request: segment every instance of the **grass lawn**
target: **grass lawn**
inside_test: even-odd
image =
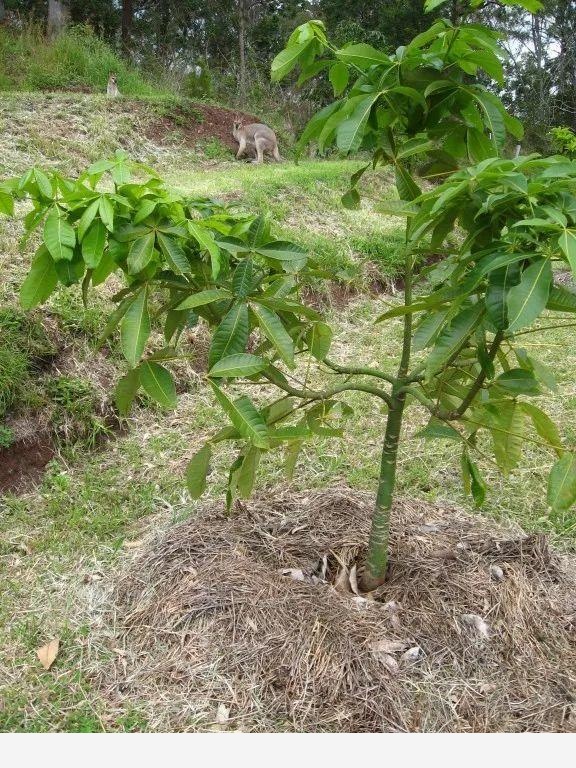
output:
[[[147,729],[146,707],[125,710],[112,704],[90,681],[118,655],[102,618],[102,610],[114,571],[131,553],[141,550],[143,538],[193,514],[201,503],[188,500],[181,477],[187,461],[208,435],[221,426],[221,416],[201,375],[191,373],[175,413],[140,406],[129,419],[129,431],[89,451],[84,440],[70,439],[52,461],[39,487],[22,495],[6,495],[0,502],[0,641],[3,651],[0,667],[0,731],[118,731]],[[355,162],[308,162],[258,167],[221,161],[212,166],[166,163],[166,176],[172,184],[193,194],[221,197],[248,209],[270,211],[281,232],[307,245],[323,267],[360,290],[366,286],[372,263],[387,277],[397,274],[401,223],[374,212],[374,199],[392,195],[385,172],[364,182],[369,198],[358,212],[342,210],[338,202]],[[384,415],[360,393],[351,393],[348,401],[355,411],[345,438],[310,443],[301,456],[293,484],[296,489],[318,488],[344,482],[363,490],[375,489]],[[552,458],[533,438],[520,465],[509,478],[501,478],[490,463],[480,458],[480,466],[492,487],[482,514],[518,520],[527,530],[548,530],[558,546],[572,550],[576,536],[576,514],[551,517],[546,508],[544,487]],[[10,389],[4,397],[6,408],[27,407],[25,380],[35,378],[29,363],[49,317],[58,325],[58,337],[82,359],[90,359],[92,338],[106,313],[107,299],[101,294],[86,313],[70,289],[55,296],[47,308],[34,314],[36,325],[11,323],[10,344],[21,352],[11,358]],[[399,466],[399,493],[438,502],[449,501],[471,511],[471,501],[461,493],[457,447],[447,441],[426,442],[414,435],[424,424],[423,412],[415,405],[409,412]],[[343,362],[397,364],[400,320],[384,328],[372,322],[397,297],[359,294],[344,309],[327,310],[336,332],[332,357]],[[576,359],[572,329],[566,328],[527,337],[526,348],[558,371],[559,392],[550,397],[546,407],[561,427],[568,447],[575,447]],[[27,263],[17,249],[17,227],[3,218],[0,222],[0,277],[2,312],[17,316],[15,292]],[[280,456],[271,455],[261,462],[257,488],[273,488],[282,481]],[[36,657],[36,648],[59,636],[61,651],[51,671],[43,671]],[[208,496],[221,498],[228,447],[216,456]],[[121,369],[114,349],[106,365]],[[73,406],[73,397],[61,405],[64,410]],[[82,368],[75,378],[85,380]]]

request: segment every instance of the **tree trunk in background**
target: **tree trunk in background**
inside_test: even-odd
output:
[[[6,12],[3,0],[0,0],[0,24],[4,21],[6,14]]]
[[[121,30],[121,42],[123,54],[128,57],[130,54],[130,47],[133,18],[133,0],[123,0],[122,7]]]
[[[47,33],[50,38],[53,38],[60,34],[66,26],[70,17],[70,11],[69,4],[63,0],[49,0],[48,5]]]
[[[246,98],[246,38],[246,0],[238,0],[238,11],[239,15],[238,19],[239,49],[239,93],[241,101],[244,102]]]

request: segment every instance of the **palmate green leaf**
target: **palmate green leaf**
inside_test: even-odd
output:
[[[369,116],[373,106],[380,96],[380,91],[369,95],[360,101],[350,116],[338,126],[336,134],[336,142],[338,149],[346,153],[355,152],[360,148]]]
[[[544,439],[555,451],[560,457],[563,452],[561,445],[561,438],[557,427],[546,413],[532,404],[527,402],[523,402],[519,405],[530,418],[538,435]]]
[[[170,237],[165,234],[158,232],[156,236],[159,245],[163,254],[174,271],[179,274],[185,274],[190,272],[190,265],[182,248],[174,238]]]
[[[197,499],[201,497],[206,488],[207,475],[208,475],[212,453],[212,448],[210,443],[206,443],[192,458],[189,463],[186,470],[186,480],[187,488],[192,499]]]
[[[343,61],[338,61],[331,66],[329,73],[329,79],[333,87],[334,95],[338,96],[347,88],[349,77],[349,69]]]
[[[48,250],[45,246],[40,246],[37,251],[29,272],[20,289],[20,304],[24,310],[29,310],[42,303],[50,296],[57,284],[58,278],[53,260]]]
[[[107,232],[106,228],[100,220],[95,220],[92,224],[82,240],[81,248],[82,256],[87,267],[94,270],[100,263],[104,250],[106,244]]]
[[[541,313],[546,306],[548,299],[552,282],[552,272],[550,260],[545,258],[535,262],[524,270],[519,284],[509,289],[507,302],[509,323],[508,330],[513,332],[532,323]]]
[[[131,367],[136,367],[144,351],[146,343],[149,337],[151,328],[148,307],[148,288],[144,285],[130,302],[123,316],[121,324],[121,347],[124,355]]]
[[[57,207],[53,207],[48,214],[44,227],[43,236],[44,243],[55,262],[61,260],[66,260],[70,261],[73,257],[73,249],[76,242],[76,236],[73,228],[59,211]]]
[[[156,362],[146,361],[139,366],[140,374],[140,382],[145,392],[160,405],[167,408],[174,408],[177,403],[177,398],[175,386],[171,373],[164,367]]]
[[[566,512],[576,501],[576,454],[567,452],[559,458],[553,466],[549,477],[547,499],[554,512],[559,513]]]
[[[85,264],[83,260],[79,255],[75,254],[72,260],[64,260],[56,261],[54,264],[59,281],[66,286],[70,286],[79,281],[85,273]]]
[[[506,129],[505,120],[503,114],[503,107],[499,109],[489,94],[479,87],[467,89],[479,105],[484,116],[485,123],[492,136],[492,141],[497,148],[503,147],[506,137]]]
[[[228,415],[233,425],[240,433],[243,437],[256,447],[266,449],[270,447],[268,436],[268,428],[265,422],[248,397],[244,396],[232,401],[225,394],[216,384],[210,382],[215,395],[222,408]]]
[[[203,226],[192,221],[188,220],[187,223],[188,229],[193,238],[197,241],[201,248],[209,253],[211,259],[212,275],[213,279],[217,278],[221,269],[221,255],[220,250],[214,239],[213,234]]]
[[[82,241],[85,235],[98,213],[100,203],[99,199],[96,199],[87,206],[78,223],[78,227],[77,232],[79,241]]]
[[[217,362],[209,369],[208,376],[212,378],[222,378],[249,377],[261,372],[267,367],[268,361],[261,357],[251,354],[242,353],[225,356]]]
[[[449,309],[445,309],[436,311],[424,316],[423,320],[419,324],[413,336],[413,349],[416,351],[421,351],[430,345],[435,339],[446,321],[450,311]]]
[[[573,291],[561,286],[552,285],[546,306],[546,308],[553,311],[576,313],[576,292]]]
[[[494,404],[489,404],[484,407],[487,417],[487,424],[491,433],[496,461],[501,471],[506,475],[518,465],[521,457],[526,429],[526,415],[521,404],[513,400],[507,400]]]
[[[112,203],[108,197],[101,195],[99,202],[99,214],[102,221],[106,227],[110,232],[114,232],[114,208]]]
[[[443,422],[433,416],[426,426],[414,436],[421,438],[444,439],[448,439],[460,441],[462,439],[458,431],[447,423]]]
[[[306,40],[306,41],[290,46],[281,51],[274,59],[271,66],[271,78],[273,82],[277,82],[292,71],[297,65],[302,57],[307,53],[312,40]]]
[[[223,358],[235,354],[243,353],[247,345],[249,334],[249,319],[248,308],[245,303],[236,303],[225,316],[215,331],[210,348],[208,360],[210,367]]]
[[[154,255],[155,236],[154,232],[149,232],[148,234],[133,241],[131,245],[127,260],[128,268],[129,275],[135,275],[145,269],[152,259]]]
[[[312,117],[302,132],[295,146],[296,156],[298,157],[301,153],[303,148],[313,139],[317,138],[321,132],[326,122],[342,105],[342,100],[339,100],[325,107]]]
[[[513,263],[499,269],[491,272],[489,278],[488,285],[485,296],[485,302],[487,314],[491,321],[498,330],[505,330],[508,326],[508,293],[511,287],[517,284],[520,278],[520,271],[518,263]]]
[[[237,489],[239,497],[243,499],[248,499],[252,492],[261,455],[261,449],[251,446],[244,457],[239,471],[236,478]]]
[[[336,51],[335,56],[342,62],[346,64],[350,64],[365,70],[374,65],[392,64],[390,58],[383,52],[376,49],[370,45],[363,43],[348,45]]]
[[[124,416],[128,415],[133,402],[140,387],[140,369],[137,367],[129,371],[123,376],[118,381],[115,388],[114,399],[120,415]]]
[[[494,381],[494,385],[502,389],[515,395],[521,394],[530,395],[538,395],[542,393],[537,381],[532,372],[521,368],[513,368],[499,375]]]
[[[427,374],[431,375],[443,367],[460,349],[479,324],[484,312],[483,304],[477,304],[458,313],[448,327],[442,330],[427,360]]]
[[[14,214],[14,201],[12,195],[8,192],[0,189],[0,213],[2,213],[12,217]]]
[[[280,357],[290,368],[294,368],[294,344],[292,339],[284,327],[282,322],[276,313],[262,305],[253,304],[251,308],[256,316],[259,326],[266,337],[274,347],[278,353]]]
[[[254,276],[253,262],[251,258],[249,257],[239,263],[234,271],[232,279],[232,284],[234,295],[238,298],[243,298],[247,297],[251,290]]]
[[[175,309],[180,310],[191,309],[209,304],[214,302],[232,298],[232,294],[226,289],[217,288],[213,289],[209,289],[193,294],[182,301]]]
[[[422,191],[409,172],[403,165],[395,165],[395,176],[398,192],[402,199],[410,201],[419,197],[422,193]]]
[[[565,228],[561,234],[558,242],[560,247],[567,259],[573,274],[576,278],[576,230],[566,229]]]
[[[157,206],[159,201],[154,199],[144,199],[139,206],[133,219],[133,223],[138,224],[144,221],[149,216],[153,213]]]
[[[470,457],[468,451],[464,448],[461,458],[461,465],[463,484],[465,492],[470,493],[471,491],[475,503],[477,507],[482,506],[485,500],[486,492],[486,485],[475,462]]]
[[[325,359],[329,352],[332,341],[333,334],[330,326],[323,322],[315,322],[305,336],[310,352],[317,360],[322,361]]]
[[[296,244],[285,241],[273,241],[257,248],[256,252],[264,256],[283,263],[284,265],[289,266],[292,271],[297,271],[306,265],[307,257],[307,250]]]

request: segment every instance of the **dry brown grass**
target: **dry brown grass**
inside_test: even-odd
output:
[[[112,707],[123,708],[133,702],[145,707],[151,730],[206,730],[214,727],[258,731],[575,731],[573,695],[576,682],[576,653],[574,643],[575,584],[563,561],[548,549],[546,540],[447,508],[403,500],[395,506],[391,576],[379,594],[368,600],[333,586],[360,551],[366,538],[371,498],[343,487],[327,493],[264,495],[229,519],[215,505],[149,543],[143,554],[126,567],[115,588],[109,642],[117,661],[91,671]],[[281,573],[291,568],[300,581]]]

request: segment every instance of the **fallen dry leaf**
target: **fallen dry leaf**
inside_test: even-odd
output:
[[[40,662],[46,671],[50,668],[58,655],[60,642],[59,638],[55,638],[45,645],[37,649],[36,653]]]
[[[504,572],[502,568],[495,564],[490,565],[490,574],[492,578],[496,581],[503,581],[504,577]]]
[[[229,719],[229,714],[230,710],[224,704],[220,703],[217,710],[216,717],[216,724],[223,725],[227,723]]]
[[[422,653],[422,649],[418,646],[414,646],[405,651],[401,656],[401,660],[405,662],[416,662],[421,657]]]
[[[490,628],[486,621],[482,617],[477,614],[462,614],[461,618],[468,626],[476,630],[476,631],[482,638],[487,639],[490,637]]]
[[[281,570],[282,576],[288,577],[294,580],[299,581],[304,581],[308,580],[301,569],[287,568]]]
[[[387,654],[394,654],[405,650],[410,644],[406,641],[401,641],[385,639],[373,641],[370,645],[371,650],[375,652],[379,652]]]

